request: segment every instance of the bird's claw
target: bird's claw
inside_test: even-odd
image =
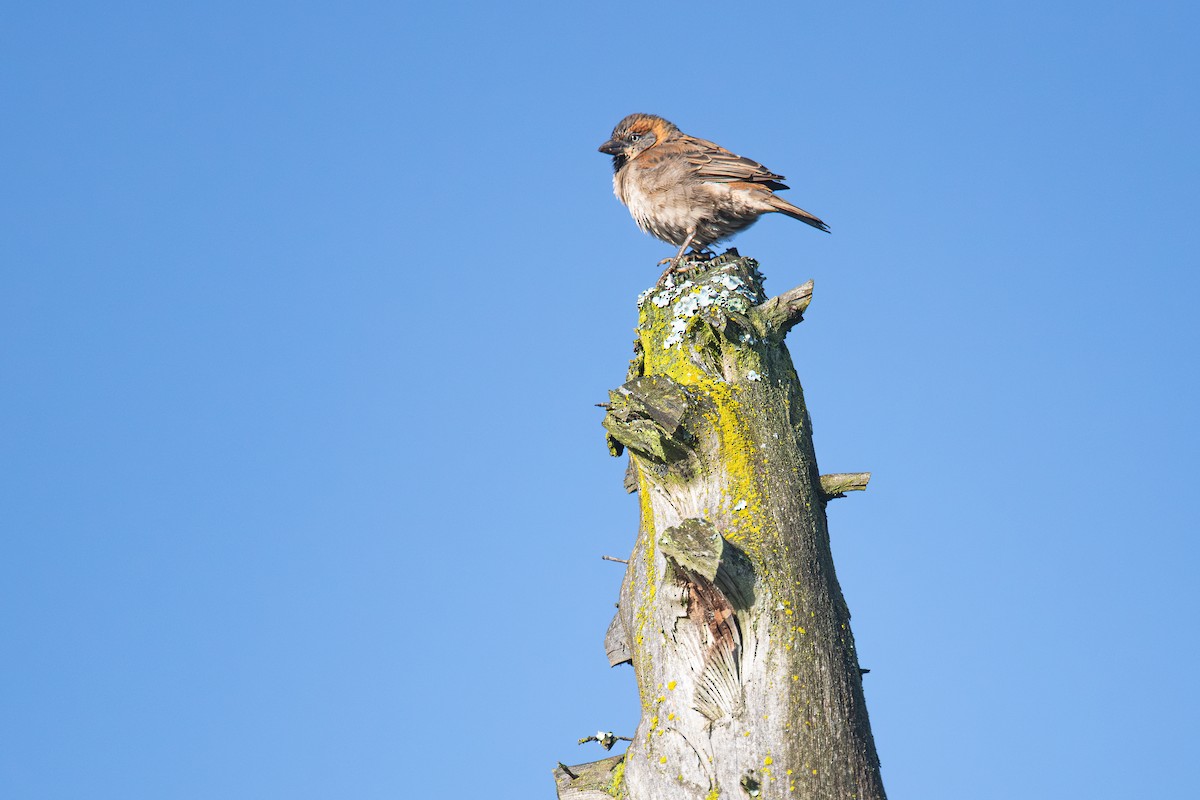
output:
[[[716,257],[716,252],[706,248],[698,250],[694,249],[685,254],[670,258],[663,259],[658,262],[659,267],[665,264],[669,265],[659,278],[656,285],[660,288],[664,286],[667,278],[673,274],[683,274],[694,269],[698,268],[699,264],[684,264],[689,261],[704,263],[710,261]]]
[[[666,269],[661,274],[656,283],[656,288],[665,288],[669,279],[676,271],[675,259],[667,259],[666,261],[670,262]]]
[[[668,278],[675,274],[684,274],[695,267],[684,265],[685,257],[665,259],[659,262],[660,267],[664,263],[669,264],[660,276],[656,285],[661,287],[665,286]]]

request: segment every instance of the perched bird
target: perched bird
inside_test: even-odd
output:
[[[828,233],[830,228],[818,218],[775,195],[776,190],[788,189],[783,177],[752,160],[737,155],[713,143],[684,134],[672,123],[655,115],[631,114],[618,123],[609,139],[598,150],[613,157],[614,193],[627,207],[641,229],[680,249],[660,278],[660,282],[677,269],[685,251],[690,245],[695,253],[752,225],[764,213],[781,212]]]

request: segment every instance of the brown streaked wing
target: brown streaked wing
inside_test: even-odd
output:
[[[685,146],[685,154],[688,160],[696,169],[696,175],[702,179],[715,182],[734,182],[745,181],[767,185],[771,190],[788,189],[786,185],[782,183],[784,176],[773,173],[758,162],[737,155],[711,142],[686,135],[680,139],[680,144]]]

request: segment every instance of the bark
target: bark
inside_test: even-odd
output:
[[[613,455],[628,449],[632,465],[626,484],[637,491],[641,507],[640,531],[625,573],[618,610],[604,642],[611,665],[630,662],[636,674],[643,714],[625,756],[555,770],[561,800],[621,796],[633,800],[740,800],[745,797],[880,800],[885,797],[865,704],[848,612],[833,567],[825,511],[828,500],[866,487],[869,473],[819,475],[801,387],[783,339],[800,320],[812,296],[812,282],[767,300],[755,262],[731,252],[640,298],[638,337],[626,384],[611,392],[604,423]]]

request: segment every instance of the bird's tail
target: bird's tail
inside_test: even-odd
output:
[[[771,195],[768,201],[775,210],[803,222],[824,232],[830,232],[829,226],[817,217],[789,203],[785,200],[775,195]]]

